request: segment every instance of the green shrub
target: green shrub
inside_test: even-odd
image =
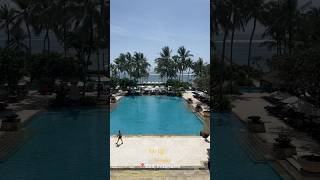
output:
[[[191,84],[187,82],[181,82],[177,80],[171,80],[173,79],[169,80],[171,79],[167,80],[167,86],[172,86],[172,88],[176,90],[180,90],[181,88],[184,89],[188,89],[189,86],[190,88]]]
[[[214,97],[213,109],[219,111],[230,111],[232,108],[231,102],[228,96],[222,96],[222,98],[219,97],[219,96],[215,96],[217,97]]]
[[[92,97],[85,96],[85,97],[80,98],[79,103],[79,105],[84,106],[91,106],[96,105],[96,98]]]
[[[137,81],[128,79],[129,78],[125,78],[117,80],[120,82],[118,82],[120,87],[123,89],[126,89],[128,87],[132,87],[137,86]]]
[[[231,87],[231,83],[228,83],[227,85],[223,87],[223,93],[226,94],[240,94],[239,87],[236,83],[233,83],[232,88]]]

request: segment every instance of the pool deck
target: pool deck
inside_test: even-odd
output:
[[[205,132],[209,132],[210,134],[210,117],[204,117],[203,114],[199,113],[200,112],[195,112],[195,109],[198,103],[202,103],[199,100],[193,97],[193,93],[192,92],[194,91],[186,91],[182,94],[182,98],[187,101],[189,98],[192,99],[192,103],[190,104],[189,105],[189,106],[193,112],[197,114],[203,122],[204,126],[203,129]],[[207,108],[209,107],[204,107]]]
[[[0,112],[0,127],[1,125],[1,120],[9,113],[16,113],[20,119],[22,124],[26,123],[35,115],[45,110],[48,105],[49,101],[49,99],[53,97],[53,95],[40,95],[35,91],[30,91],[28,96],[26,97],[22,100],[16,103],[10,103],[8,107],[7,106],[7,110]],[[4,132],[0,132],[0,136],[2,133]]]
[[[28,131],[23,128],[24,124],[28,122],[32,117],[45,110],[48,104],[49,100],[52,96],[43,95],[39,95],[37,92],[31,91],[27,97],[20,101],[16,103],[10,103],[5,111],[0,112],[0,127],[2,122],[2,121],[8,113],[16,113],[21,121],[22,126],[22,130],[14,132],[8,132],[0,131],[0,160],[6,159],[8,157],[20,147],[24,142],[29,135]]]
[[[111,169],[117,169],[121,170],[128,169],[148,169],[152,168],[161,169],[206,169],[206,163],[208,159],[207,149],[210,149],[210,143],[205,141],[202,137],[196,136],[135,136],[123,136],[123,144],[118,147],[116,146],[117,136],[110,136],[110,165]]]
[[[266,132],[264,133],[257,133],[256,135],[266,144],[270,146],[274,143],[274,138],[277,137],[280,132],[284,130],[288,132],[292,137],[292,143],[297,149],[297,155],[290,159],[295,161],[298,156],[309,154],[320,154],[320,145],[313,138],[302,132],[299,132],[286,124],[278,118],[268,114],[264,107],[272,104],[261,98],[270,94],[266,93],[245,93],[235,98],[232,103],[234,107],[233,106],[233,111],[242,121],[246,122],[248,116],[257,115],[261,117],[261,120],[265,122]],[[275,161],[292,176],[296,179],[311,180],[319,178],[320,177],[305,176],[298,171],[288,160],[279,160]]]
[[[143,179],[144,180],[210,180],[210,177],[209,170],[157,170],[138,170],[140,171],[134,170],[120,170],[122,171],[116,170],[111,170],[110,175],[110,179],[113,180],[139,180]]]
[[[287,131],[293,135],[293,139],[292,144],[296,146],[298,155],[302,155],[316,153],[316,154],[320,153],[320,145],[313,139],[305,133],[296,131],[296,130],[290,127],[278,118],[270,115],[268,113],[264,108],[265,106],[272,105],[265,100],[261,97],[268,95],[267,93],[244,93],[244,94],[236,98],[233,102],[234,107],[233,112],[240,117],[240,119],[246,122],[246,118],[252,115],[256,115],[260,116],[265,123],[266,129],[266,133],[259,133],[259,136],[266,142],[271,144],[274,143],[274,138],[278,136],[278,135],[283,129]]]

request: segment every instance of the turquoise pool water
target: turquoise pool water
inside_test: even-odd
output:
[[[262,89],[258,87],[240,87],[239,89],[240,93],[259,93],[263,92],[263,89]]]
[[[168,134],[173,135],[198,135],[202,128],[202,124],[198,117],[187,108],[187,104],[185,102],[182,98],[175,97],[161,96],[130,96],[126,97],[123,97],[119,102],[116,108],[112,111],[110,116],[111,118],[110,128],[111,134],[117,134],[119,129],[125,135],[131,134],[156,135]]]
[[[211,179],[218,180],[250,180],[248,179],[257,180],[278,180],[282,179],[279,176],[269,164],[265,163],[256,163],[251,159],[249,157],[237,139],[237,137],[245,128],[243,123],[236,117],[232,114],[228,113],[212,113],[212,120],[213,127],[212,131],[214,132],[212,140],[213,145],[212,164],[212,170]]]
[[[0,163],[0,180],[69,180],[73,179],[80,180],[105,180],[108,176],[107,171],[108,163],[108,146],[107,141],[109,137],[108,132],[108,110],[104,108],[86,108],[76,109],[67,109],[51,110],[40,114],[34,117],[27,126],[28,130],[32,132],[32,135],[26,143],[14,154],[8,159]]]

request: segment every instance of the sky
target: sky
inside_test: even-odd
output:
[[[195,61],[200,57],[209,64],[210,50],[210,4],[209,0],[111,0],[111,13],[110,18],[111,38],[110,42],[111,50],[111,62],[121,53],[129,52],[133,53],[135,51],[144,53],[151,65],[151,72],[155,66],[154,60],[158,57],[162,47],[167,46],[173,49],[173,54],[176,54],[178,47],[185,46],[194,56]]]

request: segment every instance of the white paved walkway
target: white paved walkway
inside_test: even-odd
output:
[[[297,151],[298,155],[310,154],[314,153],[318,154],[320,151],[320,145],[313,139],[305,133],[299,132],[285,124],[285,123],[276,117],[272,116],[268,114],[264,107],[272,104],[270,104],[261,97],[268,95],[267,93],[245,93],[232,102],[234,106],[233,112],[237,114],[242,120],[246,120],[247,116],[256,115],[261,116],[263,121],[265,122],[266,129],[266,133],[260,133],[259,136],[263,138],[266,142],[270,143],[274,143],[274,138],[278,136],[278,135],[283,129],[289,131],[291,135],[294,135],[292,143],[297,147]]]
[[[202,137],[194,136],[129,136],[124,136],[123,139],[124,143],[118,147],[115,144],[118,137],[110,136],[110,164],[111,168],[142,168],[140,167],[149,168],[181,168],[185,167],[189,168],[198,167],[204,167],[203,162],[206,162],[208,159],[207,150],[210,146],[210,143],[206,142]]]

